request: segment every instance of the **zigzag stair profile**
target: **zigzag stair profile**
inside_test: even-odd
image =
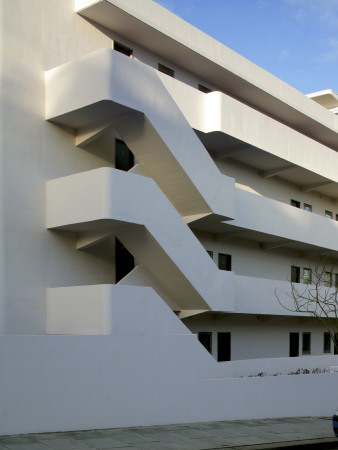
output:
[[[77,129],[77,145],[83,145],[95,139],[107,130],[110,126],[114,127],[138,160],[160,187],[178,211],[188,222],[213,213],[217,221],[234,218],[234,180],[221,174],[209,155],[164,85],[156,70],[138,61],[126,57],[110,49],[102,49],[75,61],[48,71],[46,75],[46,107],[48,120]]]
[[[78,247],[92,245],[114,233],[156,282],[151,284],[161,297],[166,296],[165,300],[174,310],[208,310],[229,311],[233,310],[233,273],[219,270],[187,225],[153,180],[139,175],[110,168],[103,168],[73,175],[47,182],[47,228],[52,229],[61,229],[81,232]]]

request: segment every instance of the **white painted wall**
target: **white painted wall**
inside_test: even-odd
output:
[[[323,334],[325,330],[322,325],[312,319],[300,317],[298,318],[278,316],[258,315],[223,315],[215,313],[207,313],[184,319],[185,324],[193,333],[204,332],[212,332],[212,354],[217,360],[217,333],[222,332],[231,332],[231,360],[258,360],[266,358],[286,358],[286,363],[285,367],[296,366],[302,367],[303,362],[288,361],[289,351],[289,332],[296,332],[300,333],[299,355],[302,356],[302,333],[307,332],[311,332],[311,354],[303,357],[305,358],[311,355],[324,355],[323,340]],[[265,370],[259,370],[260,361],[256,363],[253,361],[252,365],[258,373]],[[311,364],[318,364],[319,359],[311,362]],[[284,365],[282,362],[280,370],[284,371]],[[250,375],[255,374],[254,370]],[[331,349],[333,354],[333,344]]]
[[[211,365],[212,357],[204,352],[193,335],[129,335],[92,336],[0,336],[0,355],[2,363],[0,374],[1,415],[0,435],[8,434],[88,429],[234,419],[295,416],[329,416],[337,405],[336,387],[338,374],[330,374],[252,378],[222,378],[212,370],[207,374],[206,368]]]
[[[290,205],[291,199],[300,201],[302,210],[304,207],[304,203],[312,205],[312,213],[324,216],[326,210],[333,212],[333,219],[338,212],[338,208],[333,199],[327,197],[314,191],[308,192],[301,192],[298,186],[292,184],[277,177],[273,177],[266,179],[261,177],[256,169],[232,160],[227,159],[222,161],[216,162],[220,170],[226,175],[235,178],[237,188],[271,199]]]

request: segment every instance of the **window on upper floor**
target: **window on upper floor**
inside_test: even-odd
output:
[[[213,251],[211,251],[207,250],[207,252],[211,258],[212,260],[213,258]]]
[[[338,221],[338,214],[336,214],[336,221]]]
[[[300,267],[296,266],[291,266],[291,282],[294,283],[300,283]]]
[[[291,206],[295,207],[300,208],[300,201],[299,201],[292,199],[291,200]]]
[[[115,143],[115,168],[121,170],[125,171],[129,171],[134,165],[135,161],[134,160],[134,156],[133,154],[128,147],[124,142],[116,138]]]
[[[198,335],[198,339],[200,343],[204,346],[209,353],[212,353],[212,333],[210,332],[199,332]]]
[[[331,219],[333,218],[333,213],[331,211],[325,210],[325,217]]]
[[[329,287],[333,286],[332,285],[332,272],[330,272],[326,271],[324,274],[324,286]]]
[[[115,41],[114,44],[114,50],[119,52],[123,54],[129,56],[127,57],[132,57],[133,55],[133,50]]]
[[[302,334],[302,354],[310,354],[311,352],[311,333],[309,332],[305,332],[303,333]]]
[[[220,254],[222,253],[218,254],[218,266],[220,270],[231,271],[232,267],[232,261],[231,255],[227,254]]]
[[[336,287],[337,290],[338,288],[338,273],[335,273],[334,276],[334,284],[335,282],[334,286]]]
[[[323,349],[325,354],[326,353],[331,353],[331,338],[329,333],[328,332],[324,332]]]
[[[308,268],[304,268],[303,271],[303,282],[306,284],[311,284],[312,280],[312,269]]]
[[[312,212],[312,205],[311,205],[304,203],[304,210],[307,211]]]
[[[158,70],[163,73],[172,77],[175,77],[175,71],[172,69],[162,64],[158,63]]]
[[[198,90],[199,90],[204,93],[209,93],[213,91],[209,88],[201,84],[198,84]]]

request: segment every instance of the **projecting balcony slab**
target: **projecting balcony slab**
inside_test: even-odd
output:
[[[133,255],[140,264],[145,266],[149,272],[169,294],[179,310],[215,310],[224,311],[233,310],[233,273],[219,270],[195,236],[153,180],[136,174],[124,172],[110,168],[103,168],[74,175],[47,182],[47,227],[51,229],[69,230],[82,232],[95,230],[109,232],[109,227]]]
[[[77,129],[81,135],[84,129],[99,127],[101,122],[107,127],[112,126],[126,143],[136,157],[145,167],[150,176],[155,180],[182,216],[198,216],[212,214],[222,216],[225,220],[233,217],[234,206],[233,202],[234,180],[221,174],[203,145],[194,132],[154,69],[110,49],[102,49],[77,60],[46,72],[46,116],[48,120]]]

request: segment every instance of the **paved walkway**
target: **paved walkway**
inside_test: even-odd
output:
[[[55,433],[21,435],[0,437],[0,450],[76,450],[80,449],[95,450],[186,450],[219,449],[224,448],[241,450],[290,448],[295,449],[338,449],[338,440],[333,435],[331,418],[300,418],[267,419],[261,420],[216,422],[144,427],[140,427]]]

